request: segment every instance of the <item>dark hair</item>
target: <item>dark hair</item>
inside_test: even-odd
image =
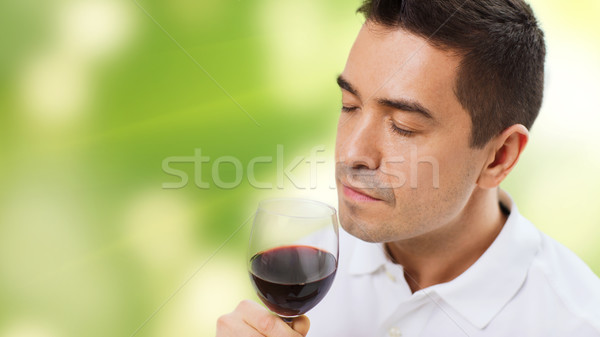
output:
[[[529,5],[520,0],[365,0],[357,12],[363,13],[367,20],[391,28],[400,28],[427,39],[430,44],[438,48],[455,51],[462,56],[454,90],[458,100],[470,114],[472,124],[471,139],[471,146],[481,148],[492,138],[513,124],[522,124],[530,130],[540,110],[543,94],[545,49],[544,36]]]

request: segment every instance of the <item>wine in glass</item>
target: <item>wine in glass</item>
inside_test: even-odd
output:
[[[248,252],[248,267],[252,283],[258,296],[267,307],[288,323],[295,317],[302,315],[319,303],[331,287],[337,269],[338,259],[339,234],[336,210],[323,203],[311,200],[291,199],[271,199],[260,202],[254,219]]]

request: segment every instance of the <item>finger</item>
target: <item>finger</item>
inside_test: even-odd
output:
[[[237,318],[234,314],[228,314],[220,317],[217,322],[217,330],[216,337],[237,337],[241,336],[248,337],[265,337],[261,334],[242,320]]]
[[[272,314],[256,303],[251,301],[242,301],[238,307],[237,311],[242,314],[244,321],[260,333],[266,336],[272,337],[295,336],[300,337],[301,335],[295,331],[279,317]]]
[[[310,321],[307,316],[303,315],[294,319],[291,326],[294,330],[303,336],[306,336],[309,330],[310,326]]]

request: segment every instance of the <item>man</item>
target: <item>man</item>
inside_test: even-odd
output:
[[[516,164],[527,143],[530,130],[542,103],[545,49],[544,38],[530,7],[520,0],[367,0],[359,10],[367,18],[352,48],[345,69],[337,80],[342,92],[342,112],[339,120],[336,148],[336,168],[340,221],[346,232],[341,234],[340,267],[329,295],[310,312],[311,328],[306,317],[298,318],[291,327],[255,303],[244,300],[235,311],[218,319],[217,336],[426,336],[600,336],[600,280],[574,254],[539,231],[520,214],[508,195],[497,188]]]

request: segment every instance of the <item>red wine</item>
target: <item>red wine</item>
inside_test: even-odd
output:
[[[253,256],[250,261],[251,279],[258,295],[265,304],[272,311],[283,316],[295,316],[303,314],[315,306],[322,299],[329,289],[335,276],[337,266],[336,257],[332,254],[316,248],[307,246],[287,246],[276,248],[259,253]]]

